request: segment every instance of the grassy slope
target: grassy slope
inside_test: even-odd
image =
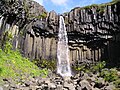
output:
[[[26,78],[35,76],[39,76],[41,75],[46,76],[47,74],[47,70],[45,69],[41,70],[35,65],[27,59],[22,57],[20,53],[17,51],[10,50],[6,52],[8,53],[4,52],[1,48],[0,50],[0,82],[1,82],[3,78],[10,78],[14,79],[19,78]]]

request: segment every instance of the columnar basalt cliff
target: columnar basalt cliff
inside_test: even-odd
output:
[[[72,61],[77,60],[81,62],[87,61],[94,62],[101,60],[108,60],[109,63],[113,63],[113,59],[115,64],[116,63],[119,62],[120,58],[119,54],[120,46],[119,48],[120,42],[119,44],[120,38],[119,40],[120,30],[120,15],[119,11],[120,9],[119,7],[120,3],[115,3],[111,2],[113,3],[104,4],[97,6],[99,5],[93,5],[82,8],[76,8],[72,10],[68,13],[65,13],[66,26],[67,28],[69,39],[70,51],[71,49],[70,53],[72,57],[71,58]]]
[[[32,59],[56,59],[56,42],[55,33],[58,27],[58,24],[56,20],[58,19],[57,14],[53,11],[52,10],[49,14],[44,8],[44,7],[33,1],[29,0],[3,0],[1,1],[0,2],[0,13],[1,17],[0,24],[0,38],[1,46],[5,45],[4,44],[5,38],[4,32],[11,31],[13,36],[14,36],[13,43],[14,49],[18,48],[20,49],[22,54],[26,57],[28,57]],[[55,27],[56,29],[54,29]]]
[[[119,64],[120,58],[120,54],[119,56],[120,50],[120,11],[120,2],[111,2],[113,3],[109,3],[100,5],[93,5],[82,8],[77,7],[73,9],[69,12],[63,14],[65,21],[68,35],[71,63],[74,63],[75,61],[82,62],[95,62],[101,60],[107,60],[109,63],[114,61],[114,64]],[[57,51],[56,52],[58,38],[57,33],[58,35],[58,28],[59,16],[55,11],[47,12],[44,8],[44,7],[35,2],[31,0],[1,0],[0,3],[0,42],[2,49],[4,46],[4,42],[6,38],[5,32],[10,31],[11,31],[13,36],[14,36],[13,41],[13,43],[14,49],[18,48],[25,57],[28,57],[32,59],[46,59],[50,60],[52,59],[56,59]]]

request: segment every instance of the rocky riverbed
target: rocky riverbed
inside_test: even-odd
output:
[[[65,77],[63,78],[58,75],[52,73],[47,76],[49,77],[44,78],[40,77],[36,77],[24,80],[24,78],[22,81],[22,79],[18,81],[14,81],[10,79],[3,79],[4,83],[5,84],[1,86],[0,89],[1,90],[118,90],[120,89],[116,89],[115,84],[114,86],[114,82],[108,82],[103,79],[105,78],[99,77],[98,78],[98,74],[96,74],[80,72],[79,74],[74,75],[71,77]]]

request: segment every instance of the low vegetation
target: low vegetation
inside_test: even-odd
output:
[[[41,19],[45,19],[47,17],[47,13],[45,12],[41,12],[43,13],[37,16],[33,15],[35,14],[31,14],[30,13],[29,18],[34,18]]]
[[[105,81],[110,83],[113,82],[116,87],[116,88],[120,88],[120,76],[118,76],[117,72],[118,72],[117,68],[112,68],[110,69],[106,68],[106,64],[104,60],[103,62],[99,62],[95,64],[84,64],[80,65],[76,64],[78,65],[71,67],[78,72],[82,72],[89,73],[97,74],[99,76],[97,77],[102,77]]]
[[[120,0],[112,0],[111,2],[102,4],[94,4],[90,5],[80,8],[81,9],[87,9],[96,8],[96,12],[102,14],[103,14],[106,6],[110,6],[120,2]]]
[[[37,76],[46,77],[48,73],[47,69],[41,69],[41,70],[33,63],[29,61],[29,59],[22,57],[22,56],[18,50],[14,51],[13,49],[12,51],[12,46],[10,42],[12,40],[10,39],[12,35],[9,33],[8,32],[8,36],[9,40],[8,38],[5,45],[4,44],[4,49],[0,49],[0,81],[1,83],[3,79],[6,78],[11,78],[13,80],[18,79],[16,78],[26,79],[28,78]]]
[[[50,71],[55,71],[56,69],[57,64],[56,66],[56,60],[47,60],[43,59],[43,60],[36,59],[32,61],[34,62],[33,63],[37,65],[38,67],[42,68],[46,68],[52,70]]]

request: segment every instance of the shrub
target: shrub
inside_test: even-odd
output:
[[[47,17],[47,13],[45,12],[43,12],[43,13],[37,16],[33,15],[35,14],[31,14],[30,13],[29,18],[33,18],[42,19],[40,18],[45,19]]]
[[[45,12],[44,12],[40,15],[42,18],[46,18],[47,17],[47,13]]]
[[[78,66],[74,66],[71,68],[77,71],[84,71],[85,69],[85,65],[76,65]]]
[[[106,64],[104,60],[103,62],[99,62],[94,65],[92,65],[91,70],[91,71],[95,73],[100,72],[101,72],[101,71],[105,66]]]
[[[101,72],[100,76],[104,78],[106,80],[104,81],[112,82],[117,80],[118,78],[117,71],[114,67],[114,69],[109,69],[111,70],[105,69],[104,68]]]
[[[34,62],[32,63],[35,63],[38,67],[45,68],[49,69],[53,71],[56,70],[56,60],[49,60],[41,59],[43,60],[36,59],[32,61]]]
[[[105,66],[106,65],[105,61],[101,62],[97,62],[96,64],[85,63],[81,64],[74,63],[76,64],[72,67],[74,69],[72,70],[80,71],[89,72],[98,73],[96,72],[101,72],[101,71]]]
[[[115,84],[116,88],[120,88],[120,78],[118,79],[115,81],[114,82],[114,86]]]

